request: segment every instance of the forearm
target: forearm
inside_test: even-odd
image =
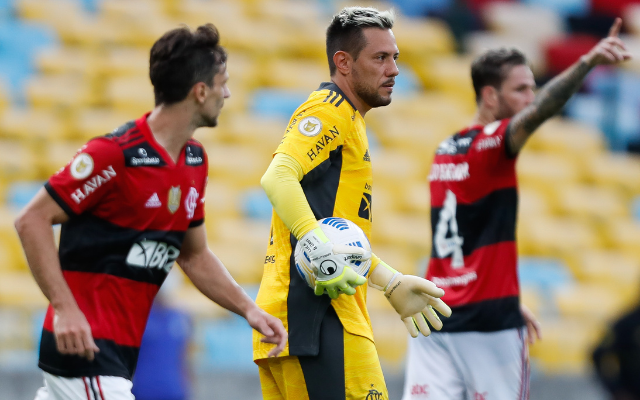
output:
[[[268,169],[262,178],[261,183],[276,213],[295,237],[299,239],[308,232],[318,227],[317,221],[310,207],[300,184],[303,174],[302,168],[295,159],[287,155],[278,153],[274,158]]]
[[[22,216],[16,221],[15,226],[20,239],[31,271],[38,285],[55,310],[62,310],[69,307],[77,307],[77,304],[69,287],[66,282],[62,273],[54,238],[53,231],[50,223],[36,216],[27,214]]]
[[[202,252],[187,259],[178,259],[178,263],[185,273],[200,292],[213,301],[223,307],[241,316],[246,318],[247,311],[252,308],[257,307],[253,301],[246,293],[236,282],[220,260],[210,249],[206,248]]]

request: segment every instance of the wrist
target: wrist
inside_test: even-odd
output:
[[[584,63],[587,67],[592,68],[594,67],[594,58],[591,53],[589,53],[581,56],[579,60],[580,63]]]
[[[381,260],[376,267],[371,273],[368,280],[369,286],[373,288],[381,291],[386,292],[388,288],[398,276],[402,275],[401,273],[391,267],[383,261]]]

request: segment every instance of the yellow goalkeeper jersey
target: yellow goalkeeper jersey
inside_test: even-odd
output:
[[[336,84],[328,82],[321,85],[293,114],[276,153],[284,153],[296,159],[302,167],[304,176],[300,183],[316,219],[331,217],[342,217],[355,222],[370,238],[371,218],[372,172],[364,119]],[[271,226],[271,235],[265,260],[263,277],[257,299],[258,305],[272,315],[280,318],[289,334],[288,346],[280,356],[318,355],[320,324],[330,304],[334,308],[345,330],[353,334],[363,336],[373,341],[370,319],[366,307],[366,285],[359,286],[354,296],[342,295],[332,301],[328,295],[316,296],[297,272],[292,252],[297,240],[274,211]],[[261,335],[254,332],[254,359],[266,358],[273,345],[260,343]]]

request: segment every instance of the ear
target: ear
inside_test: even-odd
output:
[[[198,104],[204,104],[205,101],[208,93],[209,88],[207,86],[204,82],[198,82],[193,86],[192,91],[194,95],[195,99]]]
[[[333,57],[333,61],[336,66],[337,71],[344,75],[351,73],[352,58],[350,54],[344,51],[337,51]]]
[[[495,107],[498,103],[498,92],[496,88],[490,85],[487,85],[481,88],[481,99],[484,104],[489,107]]]

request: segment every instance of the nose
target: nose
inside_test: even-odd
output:
[[[225,85],[224,89],[224,93],[223,95],[225,99],[229,98],[231,95],[230,89]]]
[[[398,68],[396,60],[391,59],[391,64],[389,67],[386,71],[386,75],[390,77],[394,77],[398,75],[399,75],[399,68]]]

